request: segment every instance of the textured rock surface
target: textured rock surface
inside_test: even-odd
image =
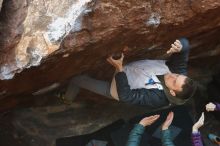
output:
[[[90,100],[86,99],[86,101],[75,102],[71,105],[60,105],[54,106],[25,108],[18,110],[11,111],[7,113],[0,115],[0,128],[1,132],[0,135],[0,139],[1,145],[10,146],[54,146],[57,138],[72,136],[91,133],[117,120],[122,119],[129,119],[135,116],[144,114],[150,111],[143,107],[137,107],[120,103],[116,103],[115,101],[105,100],[99,100],[103,97],[96,97],[90,96]],[[211,113],[206,113],[206,121],[205,126],[200,130],[203,136],[204,144],[211,146],[216,146],[207,137],[207,133],[213,133],[219,135],[220,126],[220,122],[212,118]],[[80,96],[81,99],[85,99],[85,96]]]
[[[0,11],[1,9],[3,0],[0,0]]]
[[[128,119],[138,114],[143,114],[148,110],[141,108],[136,108],[133,106],[127,106],[124,104],[115,104],[115,102],[109,102],[98,104],[93,102],[89,104],[76,103],[69,106],[64,105],[58,106],[51,106],[43,108],[30,108],[16,111],[8,113],[4,118],[1,118],[0,125],[0,131],[1,129],[0,138],[1,144],[9,146],[14,146],[12,145],[21,146],[27,145],[30,146],[37,146],[41,145],[48,146],[55,146],[56,139],[61,137],[77,135],[91,133],[117,120],[122,119]],[[127,112],[129,111],[130,114],[125,114],[125,110]],[[11,120],[12,117],[15,120]]]
[[[126,61],[144,58],[161,58],[166,51],[169,44],[177,38],[181,36],[185,36],[189,37],[192,43],[191,60],[200,60],[212,56],[219,56],[220,52],[220,42],[219,38],[220,28],[220,19],[219,15],[220,9],[220,2],[216,0],[186,1],[177,0],[145,1],[140,0],[134,1],[130,0],[126,1],[112,0],[113,1],[103,0],[64,1],[52,0],[32,0],[28,1],[24,0],[4,0],[0,17],[0,38],[1,36],[0,45],[1,46],[0,55],[1,59],[0,86],[1,91],[0,98],[29,93],[39,92],[46,87],[52,88],[58,86],[60,82],[65,80],[76,74],[84,72],[96,73],[96,77],[109,78],[113,70],[105,61],[106,56],[113,52],[121,50],[124,46],[128,46],[130,50],[127,54]],[[209,68],[208,62],[205,62]],[[212,62],[215,64],[216,60]]]
[[[18,21],[20,23],[10,28],[8,27],[14,22],[9,22],[4,25],[6,29],[10,30],[12,33],[16,31],[16,27],[20,27],[24,29],[19,32],[23,34],[20,37],[19,43],[15,41],[17,44],[13,46],[13,50],[15,53],[10,60],[2,60],[2,64],[0,77],[2,80],[7,79],[13,79],[15,72],[21,72],[25,68],[29,68],[32,66],[38,66],[40,63],[43,57],[45,57],[53,52],[58,49],[62,40],[70,31],[74,31],[80,29],[81,23],[79,17],[85,9],[85,4],[91,0],[76,1],[65,1],[61,2],[57,0],[44,1],[34,0],[28,2],[25,0],[18,2],[14,0],[8,0],[10,1],[5,1],[4,8],[5,15],[1,16],[6,20],[1,22],[9,21],[12,19],[17,22]],[[7,46],[3,46],[2,50],[5,51],[9,48],[6,44],[11,45],[11,41],[9,42],[7,37],[2,44]],[[7,15],[8,13],[12,13],[9,17]],[[5,33],[3,34],[6,36],[9,34]],[[14,13],[12,10],[16,10]]]

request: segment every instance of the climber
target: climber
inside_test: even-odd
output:
[[[88,76],[82,75],[75,77],[72,79],[64,96],[64,99],[68,100],[72,100],[78,94],[79,88],[83,88],[104,96],[120,101],[131,104],[142,105],[147,106],[153,108],[157,108],[170,105],[179,105],[183,104],[191,98],[194,94],[196,89],[196,85],[193,80],[187,77],[187,66],[189,51],[189,41],[185,38],[181,38],[175,41],[167,52],[170,56],[169,60],[141,60],[127,64],[128,65],[123,66],[123,60],[124,56],[123,53],[120,59],[116,60],[111,56],[107,58],[108,62],[116,68],[116,72],[111,83],[94,79]]]

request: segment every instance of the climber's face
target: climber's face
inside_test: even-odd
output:
[[[185,83],[185,81],[187,77],[183,75],[172,73],[167,73],[169,74],[165,74],[164,77],[165,84],[168,88],[170,91],[171,95],[176,96],[176,92],[180,92],[184,89],[182,88]]]

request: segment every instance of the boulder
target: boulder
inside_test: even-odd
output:
[[[23,94],[32,94],[41,93],[42,89],[46,89],[50,90],[57,87],[64,81],[75,75],[82,73],[89,73],[99,78],[110,79],[114,70],[105,60],[108,55],[116,52],[120,52],[126,45],[129,49],[126,53],[125,62],[146,58],[156,59],[160,58],[164,58],[166,51],[171,43],[181,36],[189,37],[192,47],[190,61],[199,61],[198,66],[204,60],[202,66],[209,65],[206,58],[218,58],[220,51],[220,42],[219,38],[220,28],[220,19],[219,15],[220,9],[220,1],[216,0],[187,1],[175,0],[146,1],[138,0],[135,1],[131,0],[124,1],[120,0],[74,0],[70,1],[50,0],[4,0],[0,15],[0,39],[0,99],[17,96]]]

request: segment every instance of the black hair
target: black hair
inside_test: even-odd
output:
[[[178,92],[176,92],[176,96],[182,99],[188,99],[192,97],[193,97],[193,96],[195,93],[197,89],[197,85],[192,79],[187,77],[184,82],[183,86],[182,87],[182,91]]]

